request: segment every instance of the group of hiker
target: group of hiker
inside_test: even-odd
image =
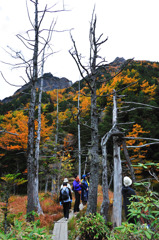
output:
[[[69,209],[71,208],[72,196],[72,192],[74,192],[75,196],[74,212],[75,216],[80,210],[79,208],[80,204],[80,200],[83,203],[81,204],[86,205],[88,199],[89,185],[89,178],[90,174],[88,173],[83,175],[82,176],[82,180],[80,180],[79,175],[75,175],[75,180],[74,178],[72,189],[71,186],[68,182],[68,180],[66,177],[64,180],[62,186],[61,184],[60,195],[59,200],[61,205],[63,205],[63,206],[64,217],[67,221],[69,217]]]
[[[87,204],[89,189],[89,179],[90,175],[89,173],[86,175],[82,175],[82,180],[80,180],[79,175],[75,175],[75,180],[74,178],[72,189],[70,183],[69,185],[68,180],[66,177],[64,180],[62,186],[61,184],[60,196],[59,201],[60,199],[60,204],[63,205],[64,218],[67,220],[69,217],[69,211],[71,208],[72,196],[72,192],[74,192],[75,196],[74,212],[75,216],[80,210],[79,208],[80,204],[80,201],[82,201],[82,204],[85,205]],[[123,185],[122,189],[123,201],[126,219],[127,219],[129,223],[136,223],[137,219],[135,217],[131,218],[130,219],[129,212],[130,214],[129,207],[130,203],[131,205],[131,201],[138,201],[138,200],[135,196],[136,194],[134,190],[131,186],[132,185],[132,181],[129,177],[125,176],[123,179]],[[133,196],[135,197],[131,200],[130,200]]]

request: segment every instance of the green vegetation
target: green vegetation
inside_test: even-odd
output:
[[[107,237],[105,236],[109,235],[109,230],[107,226],[106,227],[105,222],[103,218],[100,214],[96,213],[94,216],[94,214],[90,214],[80,218],[77,222],[77,229],[78,235],[79,235],[81,240],[86,240],[84,239],[90,240],[99,239],[97,240],[107,239]]]
[[[132,61],[123,71],[120,75],[110,79],[119,69],[110,65],[99,70],[97,76],[103,82],[102,86],[97,88],[97,99],[99,119],[99,131],[100,139],[112,126],[112,94],[113,88],[117,90],[120,97],[118,98],[119,120],[119,124],[123,122],[120,129],[126,136],[152,138],[157,139],[159,135],[159,113],[158,109],[159,105],[159,63],[148,62],[144,61]],[[69,238],[73,240],[76,235],[80,236],[80,239],[107,239],[111,240],[120,239],[159,239],[159,231],[158,226],[159,210],[158,195],[159,185],[157,180],[152,176],[158,176],[159,169],[158,165],[159,153],[157,145],[148,145],[142,148],[133,148],[129,149],[129,154],[134,167],[136,177],[140,185],[136,185],[139,202],[133,203],[131,207],[131,212],[132,216],[136,216],[140,221],[135,225],[125,222],[119,227],[112,230],[112,226],[109,222],[109,227],[104,225],[103,219],[99,214],[87,216],[78,216],[78,221],[74,217],[69,223],[69,227],[70,231]],[[43,93],[42,106],[42,131],[40,147],[40,172],[39,176],[40,182],[40,190],[44,191],[48,177],[53,176],[51,180],[55,179],[59,183],[63,176],[71,177],[77,170],[78,160],[78,141],[77,137],[78,111],[77,107],[78,93],[78,83],[75,83],[72,87],[58,91],[59,110],[58,119],[59,120],[58,133],[59,138],[57,145],[55,140],[57,115],[57,90]],[[18,183],[9,184],[10,190],[22,194],[26,193],[26,179],[27,173],[26,164],[28,108],[30,100],[29,89],[26,94],[17,94],[9,103],[1,103],[0,114],[0,130],[5,130],[0,136],[0,160],[1,175],[4,181],[9,181],[10,173],[20,172],[25,185],[23,188]],[[8,214],[8,207],[2,206],[2,212],[5,216],[1,220],[1,238],[6,239],[45,239],[49,239],[49,235],[45,233],[44,229],[38,226],[38,221],[34,224],[28,225],[24,222],[18,222],[17,216],[20,217],[21,213],[12,213]],[[89,147],[91,140],[90,129],[85,126],[90,126],[90,92],[84,80],[81,80],[80,107],[81,137],[82,161],[82,173],[84,168],[86,157],[88,157],[87,167],[86,172],[89,168]],[[112,142],[108,143],[108,180],[111,180],[112,166]],[[40,224],[46,222],[48,229],[52,229],[54,220],[50,214],[40,219]],[[131,146],[148,144],[148,140],[127,140],[127,145]],[[4,229],[2,226],[7,220],[11,225],[13,230],[4,235],[8,228]],[[53,202],[49,202],[45,210],[45,205],[41,206],[46,212],[53,208]],[[126,161],[123,161],[122,165],[124,174],[129,174]],[[3,202],[8,204],[9,194]],[[148,179],[145,186],[141,179]],[[99,183],[101,183],[101,168],[100,173]],[[56,213],[61,210],[56,206]],[[139,105],[136,103],[143,103],[148,105]],[[40,198],[42,204],[45,197]],[[49,191],[51,188],[51,183],[49,182]],[[55,192],[59,188],[55,185]],[[141,221],[143,218],[144,226]],[[5,179],[5,175],[9,176]],[[121,156],[123,156],[122,149]],[[37,109],[35,113],[37,115]]]
[[[6,235],[0,228],[0,239],[5,240],[19,240],[23,239],[34,240],[38,240],[43,239],[50,240],[52,236],[48,234],[45,228],[40,228],[39,225],[39,221],[33,222],[35,223],[30,223],[17,220],[15,220],[14,225],[11,230]]]

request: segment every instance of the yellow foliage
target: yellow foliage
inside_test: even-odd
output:
[[[57,89],[55,89],[51,91],[46,92],[49,94],[50,94],[50,95],[52,102],[56,103],[57,101]],[[59,101],[64,99],[63,96],[63,91],[64,93],[65,89],[58,89],[58,99]]]
[[[0,135],[0,146],[2,149],[11,150],[18,150],[22,149],[25,150],[27,149],[28,133],[28,116],[24,115],[23,111],[19,111],[11,112],[11,111],[4,115],[3,120],[0,125],[2,128],[9,132],[17,134],[18,135],[14,135],[6,133]],[[47,126],[47,122],[43,114],[41,116],[41,137],[42,141],[44,139],[46,140],[49,136],[51,134],[52,126],[50,127]],[[37,121],[35,121],[35,130],[37,129]],[[36,132],[35,131],[35,136],[36,136]]]
[[[132,160],[132,164],[137,164],[142,162],[145,158],[147,152],[148,151],[141,148],[133,148],[131,152],[131,157],[130,157]],[[144,131],[140,124],[134,124],[133,127],[132,131],[128,133],[129,134],[125,137],[136,137],[136,138],[140,136],[141,135],[142,137],[144,133],[149,133],[149,131]],[[146,144],[146,141],[141,139],[133,139],[126,141],[126,145],[129,146],[134,146],[132,145],[140,146]],[[142,168],[136,167],[134,167],[135,173],[136,174],[139,176],[142,172]]]
[[[154,83],[151,87],[148,82],[149,81],[144,80],[141,85],[141,88],[144,93],[150,96],[150,100],[151,100],[155,99],[152,97],[157,93],[155,92],[157,87]]]
[[[88,112],[86,111],[90,110],[91,100],[92,99],[87,97],[83,97],[82,96],[80,105],[82,112]]]

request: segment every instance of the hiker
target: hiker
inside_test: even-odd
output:
[[[70,188],[67,187],[67,182],[63,182],[63,187],[60,191],[60,196],[59,200],[60,202],[60,206],[62,203],[63,207],[64,217],[67,221],[69,217],[69,215],[70,202],[72,202],[72,194]]]
[[[79,175],[75,175],[75,180],[73,182],[73,190],[75,194],[75,199],[74,210],[75,215],[77,213],[75,212],[79,212],[80,198],[81,192],[81,183],[79,177]]]
[[[131,186],[132,185],[132,181],[129,177],[125,176],[123,180],[124,187],[123,185],[122,190],[122,192],[124,204],[125,215],[127,220],[128,220],[128,223],[134,223],[134,225],[137,221],[137,218],[135,217],[131,217],[130,219],[129,212],[130,214],[129,207],[130,205],[132,201],[133,201],[137,202],[138,200],[138,199],[134,197],[135,198],[130,200],[131,197],[136,195],[135,191],[134,190]]]
[[[88,184],[86,175],[82,175],[81,188],[82,186],[81,197],[81,198],[83,205],[86,205],[88,198],[88,190],[89,182]]]
[[[71,190],[72,193],[72,190],[70,184],[68,183],[68,179],[66,178],[65,177],[63,182],[66,182],[67,183],[67,187]],[[60,189],[64,188],[63,187],[63,184],[62,184]]]
[[[71,194],[73,192],[71,188],[71,186],[68,182],[68,179],[66,178],[65,177],[63,182],[66,182],[67,183],[67,187],[71,190]],[[64,188],[63,187],[63,184],[62,184],[60,189]],[[71,209],[71,201],[70,204],[69,209]]]

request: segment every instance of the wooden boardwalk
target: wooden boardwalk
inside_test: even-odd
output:
[[[64,220],[66,219],[64,218],[60,219],[59,221],[55,222],[54,226],[52,239],[55,240],[68,240],[68,221]],[[70,212],[69,217],[70,220],[73,216],[73,212]]]
[[[65,218],[61,218],[59,221],[55,222],[54,226],[52,239],[55,240],[68,240],[68,221],[65,220]],[[74,215],[73,210],[69,213],[69,219],[71,219]],[[80,204],[80,210],[84,209],[83,208],[83,205]]]

